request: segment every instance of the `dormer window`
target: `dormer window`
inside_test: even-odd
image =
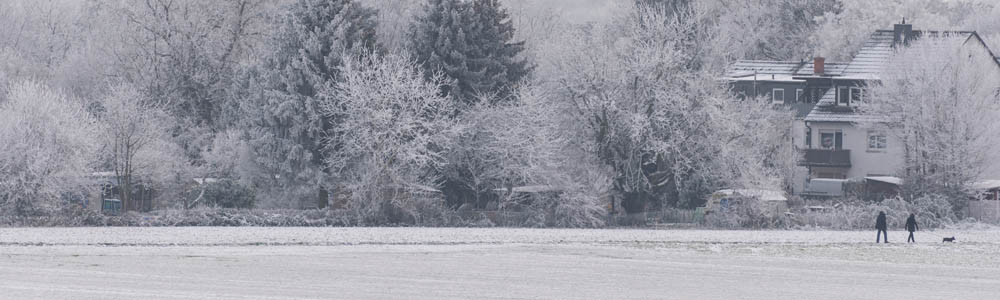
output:
[[[776,88],[772,90],[772,104],[784,104],[785,99],[784,90],[785,89]]]
[[[862,102],[864,94],[863,93],[863,89],[862,89],[858,87],[853,87],[851,88],[850,89],[850,102],[853,103],[858,104]]]

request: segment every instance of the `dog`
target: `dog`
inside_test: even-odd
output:
[[[953,242],[955,241],[955,237],[954,236],[952,237],[944,237],[942,242]]]

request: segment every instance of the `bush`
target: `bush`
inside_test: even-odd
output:
[[[787,222],[784,215],[768,215],[763,203],[757,199],[752,197],[742,197],[733,202],[724,210],[716,211],[705,216],[705,224],[710,227],[716,228],[737,229],[747,229],[778,228],[783,227]]]
[[[914,199],[911,206],[910,212],[915,214],[918,221],[919,225],[925,228],[940,228],[954,223],[959,220],[953,209],[953,204],[947,196],[936,194],[929,194]]]
[[[831,229],[844,230],[874,229],[875,219],[879,212],[885,212],[887,216],[887,225],[890,229],[897,228],[904,228],[905,222],[910,213],[914,213],[921,228],[939,228],[953,223],[958,220],[952,209],[952,205],[946,196],[932,194],[917,198],[912,201],[906,201],[899,197],[890,198],[874,203],[856,201],[850,202],[838,203],[832,210],[820,212],[805,212],[793,218],[791,226],[800,226],[819,227]]]

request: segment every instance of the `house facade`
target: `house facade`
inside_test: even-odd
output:
[[[973,55],[990,55],[992,60],[1000,62],[976,33],[971,31],[926,31],[914,30],[911,24],[895,24],[893,30],[878,30],[871,35],[851,61],[845,63],[827,62],[821,57],[808,62],[740,61],[731,66],[725,77],[733,92],[744,98],[753,95],[795,112],[796,116],[792,129],[796,132],[794,142],[800,153],[799,165],[808,169],[807,176],[796,181],[803,183],[793,192],[807,194],[813,193],[809,183],[814,179],[839,180],[898,176],[904,164],[904,150],[897,134],[890,132],[885,120],[858,112],[866,101],[868,84],[879,80],[879,74],[900,47],[908,47],[914,41],[924,36],[947,38],[972,49]]]

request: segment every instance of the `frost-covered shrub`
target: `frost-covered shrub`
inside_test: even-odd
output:
[[[87,178],[97,157],[97,130],[96,121],[90,116],[81,103],[41,84],[25,80],[11,86],[5,100],[0,100],[0,212],[22,216],[38,214],[57,208],[63,195],[89,191],[94,188],[92,181]]]
[[[553,221],[552,225],[558,227],[571,227],[575,228],[600,227],[604,225],[605,221],[602,217],[606,214],[605,209],[599,205],[600,201],[597,196],[583,191],[574,191],[560,194],[551,212]]]
[[[899,197],[888,198],[876,203],[861,202],[859,201],[843,203],[834,206],[831,210],[818,212],[805,212],[793,218],[795,225],[844,230],[851,230],[874,229],[876,217],[881,212],[885,212],[887,217],[887,225],[890,229],[899,229],[904,228],[905,222],[911,212],[915,214],[919,225],[923,228],[938,228],[955,222],[957,218],[947,197],[934,194],[920,197],[911,201],[907,201]]]
[[[953,203],[947,196],[936,194],[929,194],[917,198],[912,201],[910,212],[915,214],[919,225],[924,228],[938,228],[952,224],[959,220],[953,209]]]
[[[0,216],[0,226],[147,226],[152,227],[175,226],[265,226],[269,227],[278,226],[314,227],[321,226],[350,226],[359,224],[345,211],[317,210],[295,210],[291,209],[281,210],[235,209],[203,208],[187,210],[161,210],[145,213],[141,213],[132,211],[115,216],[104,215],[92,210],[83,209],[78,207],[65,207],[58,211],[54,211],[48,214],[25,217]]]

